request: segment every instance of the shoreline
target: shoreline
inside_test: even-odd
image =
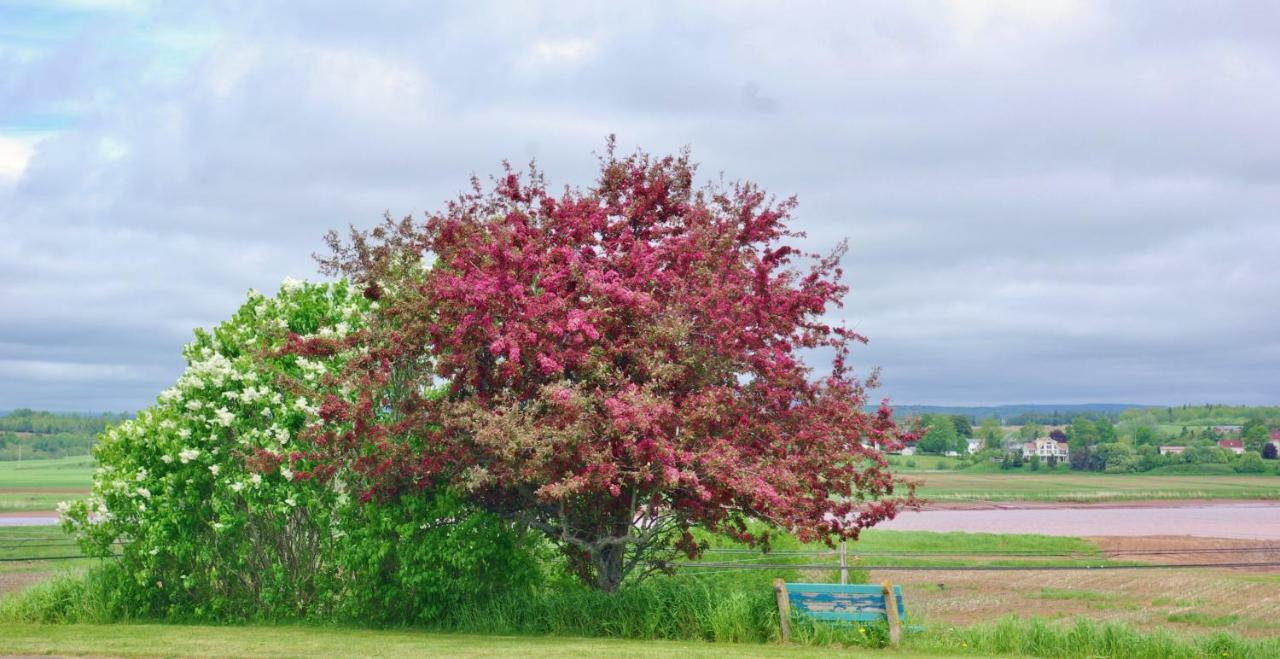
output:
[[[1081,501],[947,501],[935,502],[926,500],[919,511],[965,510],[1036,510],[1059,509],[1132,509],[1199,508],[1209,506],[1247,506],[1280,507],[1280,500],[1272,499],[1237,499],[1221,498],[1217,499],[1188,498],[1184,499],[1152,499]]]

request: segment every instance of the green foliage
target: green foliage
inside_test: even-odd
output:
[[[1247,425],[1242,432],[1242,440],[1246,449],[1252,451],[1261,452],[1266,444],[1270,442],[1270,433],[1267,427],[1262,422],[1255,422]]]
[[[943,416],[926,415],[922,420],[926,425],[927,429],[926,435],[918,441],[917,446],[922,453],[945,454],[952,451],[957,452],[962,452],[966,450],[966,444],[964,439],[957,434],[955,422],[951,417]]]
[[[1280,656],[1280,639],[1248,639],[1221,633],[1210,636],[1184,636],[1162,631],[1145,632],[1122,623],[1110,622],[1101,623],[1079,618],[1073,624],[1061,625],[1034,618],[1025,620],[1017,617],[1008,617],[997,622],[964,628],[933,631],[909,646],[915,649],[929,649],[941,651],[957,651],[985,655],[1006,655],[1063,658],[1122,657],[1129,659],[1196,659],[1212,657],[1225,657],[1249,659]]]
[[[1266,465],[1260,453],[1256,451],[1248,451],[1239,457],[1235,465],[1235,471],[1242,473],[1262,473],[1266,471]]]
[[[65,527],[76,534],[85,552],[95,556],[119,555],[115,563],[95,577],[112,581],[113,615],[181,620],[269,620],[342,616],[377,623],[422,621],[438,615],[461,594],[481,597],[505,587],[522,588],[537,575],[523,538],[495,516],[474,513],[448,491],[429,488],[370,507],[354,501],[342,474],[318,478],[299,433],[317,420],[318,404],[277,384],[281,378],[307,383],[324,392],[325,374],[334,372],[345,358],[309,359],[280,352],[291,334],[339,338],[360,327],[368,302],[342,282],[320,285],[289,281],[273,299],[253,292],[231,319],[210,331],[199,330],[184,351],[189,369],[151,407],[105,433],[94,452],[99,463],[90,498],[63,506]]]
[[[467,603],[483,600],[487,594],[505,592],[514,597],[526,596],[528,587],[539,578],[539,570],[530,537],[516,533],[495,516],[468,510],[460,499],[443,492],[433,498],[407,494],[392,502],[346,508],[340,524],[348,532],[335,547],[336,561],[352,578],[337,594],[336,609],[342,619],[357,619],[381,624],[404,623],[427,623],[442,618]]]

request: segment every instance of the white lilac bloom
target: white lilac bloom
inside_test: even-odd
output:
[[[286,466],[281,466],[280,472],[283,477],[288,481],[293,480],[294,472]]]
[[[160,460],[166,464],[171,464],[173,461],[173,457],[167,454],[160,455]]]
[[[255,473],[250,476],[250,482],[256,486],[261,484],[262,478],[260,474]]]
[[[302,286],[304,282],[301,280],[291,277],[285,277],[282,283],[282,288],[288,292],[293,292]]]
[[[209,471],[215,476],[219,475],[220,470],[220,466],[215,464],[208,467]]]
[[[191,430],[185,427],[178,430],[178,434],[179,438],[185,440],[190,438],[191,434]]]
[[[238,493],[242,491],[245,486],[243,482],[238,481],[231,484],[230,487],[231,490]]]
[[[151,496],[151,492],[147,488],[143,487],[138,487],[135,492],[140,496],[145,499],[149,499]]]
[[[197,411],[203,408],[204,404],[202,400],[196,399],[191,399],[186,404],[187,409],[193,411]]]
[[[199,450],[190,448],[180,450],[179,457],[182,463],[186,464],[195,459],[199,456]]]
[[[224,427],[230,427],[236,416],[225,408],[220,408],[214,412],[215,419],[218,424]]]
[[[295,499],[293,497],[290,497],[286,498],[285,503],[290,507],[296,507],[297,504]]]

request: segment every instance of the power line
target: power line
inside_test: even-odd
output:
[[[847,568],[858,570],[922,571],[1069,571],[1127,570],[1162,569],[1217,568],[1280,567],[1280,562],[1228,562],[1224,563],[1163,564],[1109,565],[1075,566],[1030,566],[1026,565],[1008,566],[910,566],[849,564]],[[711,569],[767,569],[774,570],[807,569],[837,570],[842,567],[838,564],[746,564],[727,562],[684,562],[680,563],[666,563],[668,567]]]

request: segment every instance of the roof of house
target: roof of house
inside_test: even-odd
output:
[[[1271,439],[1276,441],[1280,441],[1280,430],[1275,430],[1270,432]]]
[[[1218,446],[1225,448],[1243,448],[1243,441],[1239,439],[1223,439],[1218,442]]]

